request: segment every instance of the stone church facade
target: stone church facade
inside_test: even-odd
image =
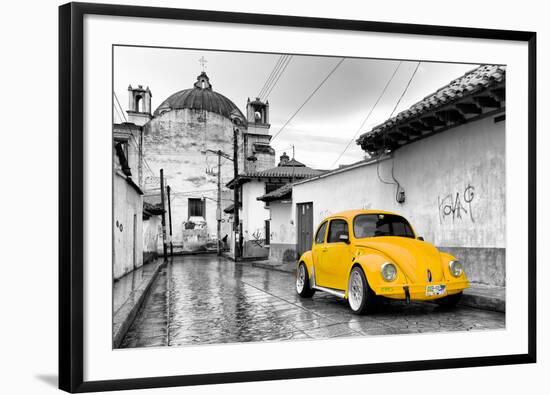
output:
[[[164,171],[165,184],[171,187],[172,240],[175,251],[197,251],[216,248],[217,218],[221,215],[221,237],[231,241],[233,214],[224,212],[224,208],[233,205],[233,192],[225,186],[234,176],[234,167],[232,159],[234,154],[234,119],[240,120],[241,126],[237,127],[238,165],[239,173],[273,167],[276,155],[269,144],[269,104],[256,100],[247,102],[246,117],[231,100],[214,90],[206,73],[202,71],[192,88],[182,90],[173,94],[161,103],[155,111],[151,112],[151,92],[149,87],[128,88],[129,96],[128,120],[142,128],[143,182],[144,198],[150,202],[160,201],[160,168]],[[217,214],[218,156],[214,151],[221,150],[225,155],[221,159],[221,213]]]

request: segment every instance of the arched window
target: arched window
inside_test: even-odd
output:
[[[136,95],[135,100],[135,111],[139,112],[143,112],[143,105],[142,96],[138,95]]]

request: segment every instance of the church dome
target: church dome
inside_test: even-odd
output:
[[[228,98],[212,90],[212,86],[206,73],[203,72],[198,76],[193,89],[187,89],[174,93],[163,102],[154,112],[154,116],[158,116],[167,111],[178,109],[190,109],[207,111],[219,114],[229,119],[231,114],[235,112],[244,120],[246,119],[237,106]]]

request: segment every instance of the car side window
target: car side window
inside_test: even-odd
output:
[[[324,243],[325,236],[326,232],[327,224],[329,222],[324,222],[320,227],[317,232],[316,236],[315,241],[316,244],[320,244]]]
[[[327,243],[332,243],[341,242],[339,237],[343,234],[349,236],[348,225],[346,221],[341,219],[335,219],[330,222],[330,224],[328,236]]]

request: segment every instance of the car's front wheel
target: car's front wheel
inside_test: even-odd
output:
[[[315,290],[311,288],[309,278],[309,276],[306,265],[302,262],[298,266],[296,277],[296,291],[301,297],[308,298],[312,297],[315,292]]]
[[[348,302],[351,309],[354,313],[360,315],[369,313],[374,309],[376,302],[376,296],[374,292],[370,287],[363,271],[360,267],[357,266],[352,269],[349,279],[348,288]]]

